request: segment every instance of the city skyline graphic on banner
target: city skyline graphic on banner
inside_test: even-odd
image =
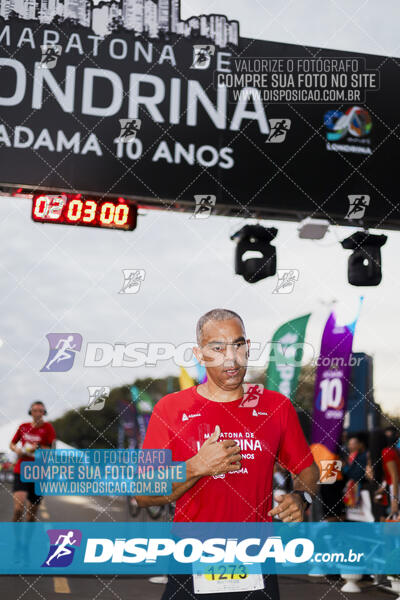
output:
[[[96,35],[104,37],[122,29],[135,35],[155,40],[167,38],[170,33],[192,39],[197,37],[210,40],[215,45],[222,48],[239,44],[239,22],[235,20],[229,21],[226,16],[216,14],[193,16],[183,22],[180,17],[180,0],[78,0],[0,0],[0,17],[7,21],[14,19],[29,21],[35,20],[42,25],[60,26],[64,23],[74,26],[80,26],[93,31]]]

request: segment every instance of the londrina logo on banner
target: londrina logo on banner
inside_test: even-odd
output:
[[[360,106],[354,106],[349,108],[344,113],[340,110],[330,110],[325,113],[324,118],[324,124],[326,128],[327,150],[347,152],[353,152],[365,154],[372,154],[370,134],[372,127],[372,120],[368,111]],[[338,141],[343,141],[339,144],[333,143]]]

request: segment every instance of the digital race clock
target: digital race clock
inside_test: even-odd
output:
[[[34,197],[32,207],[32,219],[37,222],[87,226],[128,230],[132,230],[136,228],[137,212],[137,206],[127,203],[124,199],[110,200],[106,199],[98,200],[84,198],[80,195],[76,196],[65,194],[52,195],[47,194]]]

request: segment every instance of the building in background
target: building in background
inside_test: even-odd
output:
[[[21,19],[28,20],[36,20],[43,24],[50,24],[56,16],[61,20],[69,20],[83,27],[91,28],[97,35],[104,36],[109,34],[114,28],[115,21],[122,21],[122,28],[139,35],[143,34],[152,39],[157,39],[171,33],[195,38],[200,36],[209,40],[219,47],[223,48],[230,44],[238,46],[239,42],[239,21],[228,21],[225,15],[209,15],[193,16],[183,22],[180,17],[180,0],[122,0],[118,2],[112,1],[108,4],[102,2],[95,6],[92,0],[0,0],[0,16],[8,21],[11,11]]]

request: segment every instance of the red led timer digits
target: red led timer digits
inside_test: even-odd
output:
[[[69,202],[65,218],[70,222],[82,221],[84,223],[92,223],[97,217],[101,224],[106,225],[114,224],[112,225],[123,226],[128,222],[129,208],[127,205],[123,204],[116,205],[110,202],[105,202],[101,204],[91,200],[84,201],[76,199]],[[98,208],[100,208],[100,214],[96,214]]]
[[[36,220],[52,221],[56,221],[60,219],[62,212],[64,206],[67,201],[67,196],[39,196],[33,200],[33,206],[32,217]]]
[[[32,218],[37,221],[79,225],[84,225],[113,228],[130,229],[134,229],[136,222],[136,207],[120,202],[87,200],[78,198],[68,198],[67,195],[62,194],[60,195],[44,195],[36,197],[33,201]]]

